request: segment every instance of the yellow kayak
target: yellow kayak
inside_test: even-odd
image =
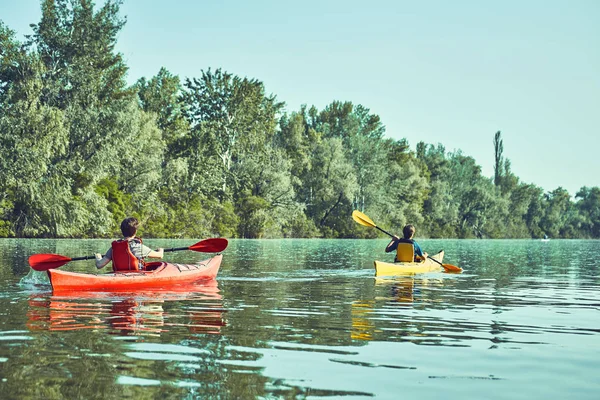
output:
[[[376,276],[398,275],[407,274],[412,274],[432,272],[440,272],[443,270],[442,266],[429,258],[428,258],[421,262],[406,262],[390,263],[379,261],[374,261],[375,273]],[[442,263],[444,255],[444,251],[443,250],[438,253],[430,257]]]

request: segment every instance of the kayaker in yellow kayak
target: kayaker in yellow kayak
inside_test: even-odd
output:
[[[410,262],[414,260],[416,262],[421,261],[427,258],[428,254],[421,249],[417,242],[413,240],[416,230],[413,224],[407,224],[403,229],[403,238],[399,238],[398,236],[394,235],[392,239],[385,249],[386,252],[391,252],[395,250],[397,251],[394,262]],[[408,255],[409,260],[403,250],[410,247],[399,246],[399,243],[411,244],[414,249],[412,257]]]
[[[95,253],[96,265],[98,269],[102,268],[111,261],[113,261],[113,271],[138,271],[143,269],[144,263],[143,259],[147,257],[160,259],[163,258],[164,251],[161,247],[156,251],[142,244],[142,240],[135,236],[140,222],[134,217],[130,217],[123,220],[120,227],[124,238],[112,242],[111,247],[103,257],[100,253]]]

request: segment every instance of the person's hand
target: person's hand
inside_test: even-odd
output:
[[[391,238],[395,241],[397,241],[401,239],[396,235],[395,235]]]
[[[95,253],[94,255],[96,260],[98,260],[102,259],[102,255],[99,253]]]

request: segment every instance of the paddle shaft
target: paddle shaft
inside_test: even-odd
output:
[[[93,254],[92,256],[88,256],[72,258],[71,257],[70,261],[75,261],[84,260],[95,259],[95,257]]]
[[[191,248],[189,247],[178,247],[180,248],[175,248],[165,249],[162,251],[167,252],[180,251],[184,250],[188,250]]]
[[[435,262],[446,269],[447,269],[449,268],[444,265],[444,264],[437,260],[433,258],[428,255],[427,258]]]
[[[391,237],[394,237],[394,235],[388,232],[376,225],[375,224],[375,228],[388,235]]]

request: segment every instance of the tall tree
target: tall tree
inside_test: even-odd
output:
[[[42,18],[38,24],[32,25],[34,32],[29,44],[34,44],[48,71],[45,77],[47,84],[44,100],[47,104],[64,109],[75,103],[85,107],[110,105],[112,101],[125,95],[131,95],[132,91],[126,89],[125,77],[127,68],[120,53],[115,52],[117,35],[126,22],[118,16],[122,0],[107,0],[98,11],[94,13],[95,3],[89,0],[42,0]]]
[[[127,197],[136,203],[127,205],[128,212],[133,212],[152,197],[147,191],[158,179],[163,147],[154,124],[143,114],[134,98],[134,91],[126,86],[125,75],[127,69],[120,54],[114,51],[117,34],[125,22],[118,17],[120,1],[108,1],[96,12],[93,1],[79,0],[44,0],[41,22],[32,26],[34,31],[21,51],[9,53],[22,55],[13,59],[2,75],[8,79],[2,86],[4,133],[1,150],[13,153],[15,167],[28,176],[15,175],[15,186],[28,185],[28,190],[14,190],[13,214],[16,235],[61,237],[66,236],[111,234],[116,229],[111,210],[125,206],[110,203]],[[116,190],[105,191],[108,178],[117,180]],[[28,172],[25,166],[34,160],[37,165]]]
[[[185,104],[182,98],[182,86],[179,77],[170,73],[167,69],[163,67],[159,71],[157,75],[149,80],[142,78],[139,79],[136,85],[141,106],[144,111],[155,114],[157,118],[157,125],[162,132],[162,136],[169,149],[168,154],[180,155],[181,151],[181,141],[189,131],[189,124],[184,114],[185,110]]]
[[[561,237],[564,229],[568,220],[569,211],[573,204],[571,201],[569,193],[564,188],[560,187],[544,195],[544,216],[540,222],[540,226],[545,234],[547,234],[551,237]]]
[[[273,137],[277,123],[276,116],[283,106],[273,95],[266,95],[263,83],[257,80],[242,78],[218,69],[214,72],[210,70],[203,71],[200,78],[186,79],[184,99],[188,107],[186,114],[191,124],[192,136],[188,146],[193,153],[201,148],[208,154],[216,154],[220,161],[218,175],[223,177],[220,197],[224,199],[231,196],[241,183],[232,173],[233,165],[247,156],[255,156]],[[189,155],[198,159],[205,154],[194,153]],[[202,169],[202,163],[197,166]]]
[[[40,100],[45,69],[36,54],[23,51],[2,54],[2,69],[0,73],[3,91],[0,100],[0,189],[4,216],[8,221],[3,224],[7,236],[52,236],[72,233],[64,227],[66,208],[73,208],[74,200],[71,193],[65,185],[64,178],[51,162],[55,157],[63,155],[67,152],[67,134],[64,124],[64,116],[61,111],[43,104]],[[9,49],[5,38],[0,48]],[[54,194],[46,198],[49,193]]]
[[[326,237],[336,237],[341,232],[345,232],[347,227],[350,223],[348,216],[352,201],[358,188],[353,166],[346,157],[343,147],[342,138],[329,137],[314,145],[311,169],[304,184],[310,189],[307,207],[307,214],[312,218],[316,225]]]
[[[300,112],[293,112],[289,115],[283,115],[279,123],[279,129],[276,134],[274,143],[276,147],[281,148],[285,153],[286,158],[290,160],[291,164],[291,174],[298,179],[295,185],[296,189],[300,190],[302,186],[301,180],[310,166],[311,144],[320,140],[320,134],[313,128],[309,126],[306,106],[302,106]]]
[[[358,186],[357,190],[354,195],[352,208],[377,210],[381,205],[381,191],[384,190],[386,177],[386,165],[388,149],[382,140],[385,130],[379,116],[371,113],[369,109],[361,105],[355,105],[350,102],[344,102],[334,101],[318,114],[314,122],[316,131],[322,132],[324,138],[334,137],[342,140],[343,148],[348,160],[352,163]],[[349,214],[352,210],[347,210]]]
[[[376,218],[388,226],[400,228],[407,223],[417,224],[421,233],[428,232],[422,224],[424,222],[423,213],[424,202],[431,190],[425,165],[415,157],[414,153],[410,152],[408,144],[404,139],[397,141],[387,139],[381,144],[387,151],[386,159],[381,162],[380,179],[384,179],[381,185],[377,179],[375,185],[368,186],[371,194],[375,199],[370,202],[369,214],[373,210],[373,215],[380,215]]]
[[[497,188],[501,183],[502,174],[504,170],[503,146],[503,142],[501,138],[501,132],[497,131],[494,136],[493,145],[494,143],[494,184]]]

